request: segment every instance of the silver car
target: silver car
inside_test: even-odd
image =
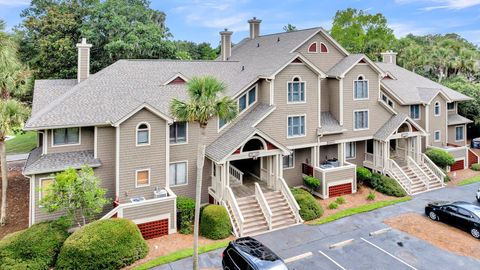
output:
[[[478,202],[480,202],[480,186],[478,190],[477,189],[476,197]]]

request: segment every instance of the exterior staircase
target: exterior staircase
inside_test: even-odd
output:
[[[252,235],[256,234],[261,233],[269,229],[267,221],[263,213],[259,204],[254,196],[248,196],[250,197],[239,198],[237,201],[244,218],[243,231],[243,235]]]
[[[289,226],[295,225],[296,221],[295,216],[290,207],[287,200],[280,191],[275,191],[271,192],[265,193],[265,197],[270,208],[272,213],[272,229],[276,229]]]

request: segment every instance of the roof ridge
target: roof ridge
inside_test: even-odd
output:
[[[185,62],[190,63],[194,62],[207,63],[234,63],[241,62],[236,60],[230,61],[214,60],[216,59],[210,60],[203,60],[201,59],[197,60],[193,60],[171,59],[121,59],[116,62],[139,62],[143,61],[148,62]]]
[[[322,29],[325,30],[320,26],[315,27],[308,28],[297,30],[286,32],[279,32],[262,35],[257,36],[260,37],[265,37],[275,35],[283,35],[290,34],[298,32],[313,30],[315,29],[316,30]]]

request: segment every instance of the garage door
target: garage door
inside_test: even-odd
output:
[[[340,195],[351,194],[352,192],[352,184],[350,183],[345,183],[347,184],[343,184],[332,186],[329,187],[329,197],[342,196]]]
[[[451,167],[451,171],[461,170],[464,169],[464,160],[459,160],[455,162]]]
[[[141,232],[144,239],[149,239],[158,237],[166,235],[168,235],[168,219],[165,219],[161,220],[155,221],[139,224],[137,224],[137,225]]]

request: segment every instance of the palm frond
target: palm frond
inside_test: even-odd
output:
[[[2,138],[13,131],[14,129],[22,127],[23,123],[28,117],[30,112],[29,108],[22,103],[14,99],[8,99],[6,100],[0,99],[0,138]]]

